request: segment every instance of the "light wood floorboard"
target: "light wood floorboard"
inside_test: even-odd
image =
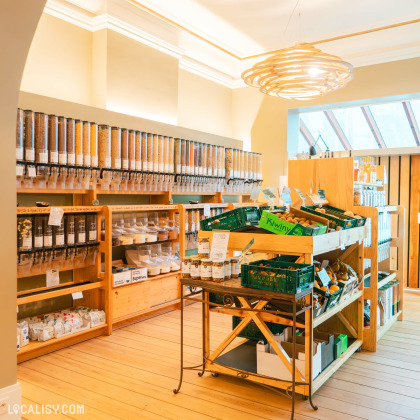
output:
[[[179,375],[179,335],[180,323],[179,312],[171,312],[114,331],[113,336],[102,336],[18,365],[18,378],[22,387],[23,402],[39,407],[46,404],[85,404],[85,415],[57,415],[52,417],[67,419],[111,420],[116,419],[170,419],[174,420],[241,419],[290,419],[290,401],[268,389],[233,377],[221,376],[215,378],[208,374],[201,378],[195,372],[185,371],[181,393],[175,396],[171,390],[177,386]],[[344,366],[338,370],[314,396],[314,401],[320,408],[313,412],[308,402],[298,399],[295,420],[337,420],[360,419],[378,420],[405,419],[420,420],[420,293],[406,292],[404,321],[396,323],[379,343],[377,353],[362,352],[354,354]],[[186,307],[184,321],[184,358],[186,364],[201,364],[201,310],[198,305]],[[211,314],[211,346],[213,350],[232,328],[230,317],[220,314]],[[41,419],[41,415],[25,415],[27,419]]]

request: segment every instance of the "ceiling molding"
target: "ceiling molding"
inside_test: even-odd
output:
[[[67,7],[57,2],[49,0],[45,6],[44,12],[50,15],[82,28],[88,30],[92,31],[92,17],[82,13],[78,12],[75,10]]]

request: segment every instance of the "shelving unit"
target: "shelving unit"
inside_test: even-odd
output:
[[[289,160],[289,186],[293,189],[297,188],[306,193],[315,193],[319,189],[325,189],[326,197],[330,204],[336,207],[352,211],[371,220],[371,247],[365,247],[365,259],[371,260],[370,277],[370,284],[364,288],[364,299],[370,301],[370,327],[364,329],[363,349],[376,351],[377,342],[396,320],[402,321],[403,317],[403,290],[406,278],[405,241],[405,210],[403,206],[395,205],[389,205],[376,207],[366,206],[353,206],[354,186],[362,186],[383,190],[387,185],[386,172],[383,166],[377,165],[377,174],[378,184],[373,184],[353,181],[354,157],[341,158],[298,160]],[[384,285],[395,279],[399,281],[400,312],[392,317],[385,326],[377,327],[378,289]],[[385,212],[391,213],[392,231],[390,244],[391,248],[390,257],[383,261],[378,261],[378,250],[379,242],[378,238],[379,228],[378,224],[379,214]],[[391,272],[390,276],[378,282],[378,275],[379,271]],[[292,190],[292,198],[297,199],[297,193]]]
[[[105,325],[91,328],[69,335],[44,342],[31,341],[28,345],[21,348],[17,355],[17,359],[19,363],[38,356],[67,346],[81,341],[101,335],[107,332],[107,326],[109,321],[108,314],[108,284],[101,278],[100,271],[100,253],[99,251],[93,265],[65,270],[66,271],[72,271],[72,280],[61,283],[53,287],[37,287],[23,290],[19,290],[19,280],[18,281],[18,287],[17,302],[18,310],[20,306],[62,297],[73,293],[80,292],[84,293],[83,298],[74,301],[74,306],[86,306],[104,310],[107,316]],[[65,213],[95,213],[97,216],[97,237],[100,238],[100,222],[103,212],[103,206],[70,206],[62,207]],[[35,207],[17,207],[17,215],[30,215],[49,214],[51,208]],[[30,274],[27,276],[20,276],[19,279],[23,279],[29,277],[34,277]],[[44,271],[35,275],[45,275],[45,269]],[[31,316],[43,315],[39,313],[35,313]],[[61,309],[66,309],[69,307],[64,307]]]
[[[260,252],[283,255],[294,255],[303,256],[305,264],[312,264],[315,256],[322,258],[340,258],[346,263],[352,266],[357,273],[363,273],[363,252],[364,227],[345,230],[317,236],[288,236],[278,235],[230,232],[228,246],[229,251],[242,250],[253,237],[255,242],[250,249],[251,252]],[[311,350],[313,345],[313,328],[325,327],[330,331],[347,334],[350,338],[351,343],[348,349],[316,378],[312,380],[309,371],[308,362],[306,362],[304,378],[307,383],[311,380],[312,388],[312,393],[316,392],[327,379],[355,352],[361,348],[363,341],[363,281],[360,289],[343,302],[313,320],[310,331],[307,327],[307,323],[298,323],[298,327],[306,328],[305,333],[309,338],[305,343],[305,354],[312,354]],[[245,379],[279,388],[286,389],[290,384],[259,376],[256,372],[246,372]],[[244,317],[244,311],[239,308],[232,307],[228,309],[218,308],[209,310],[215,312]],[[212,371],[232,375],[232,368],[208,362],[206,368]],[[268,313],[263,320],[291,325],[288,321],[281,317],[268,316]],[[298,386],[296,391],[304,395],[309,395],[309,386]],[[213,232],[200,231],[198,236],[209,238],[211,243]]]

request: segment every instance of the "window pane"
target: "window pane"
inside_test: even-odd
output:
[[[310,148],[309,144],[306,140],[305,138],[299,130],[299,133],[298,146],[297,153],[309,153],[309,148]]]
[[[413,111],[415,118],[418,127],[420,127],[420,100],[413,100],[409,101],[413,110]]]
[[[416,143],[403,107],[402,102],[391,103],[376,105],[372,105],[369,107],[381,133],[387,148],[415,147]]]
[[[343,151],[344,148],[339,139],[325,115],[321,110],[317,112],[303,113],[300,116],[306,125],[308,129],[311,133],[315,140],[317,140],[320,134],[327,145],[330,151]],[[323,141],[319,139],[317,144],[318,144],[322,151],[327,151]]]
[[[358,107],[353,108],[346,108],[334,109],[333,113],[351,145],[353,150],[377,149],[378,146],[366,120],[361,109]]]

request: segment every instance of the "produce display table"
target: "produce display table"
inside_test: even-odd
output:
[[[181,292],[181,366],[179,386],[174,391],[175,395],[179,392],[182,384],[184,370],[198,370],[200,377],[206,372],[212,372],[216,377],[218,373],[227,374],[267,386],[283,389],[288,397],[292,398],[292,410],[291,419],[294,419],[295,398],[297,393],[308,396],[312,409],[317,410],[311,399],[312,393],[312,357],[305,357],[305,375],[296,368],[296,327],[305,328],[305,355],[311,354],[313,313],[312,303],[313,289],[307,289],[297,294],[288,294],[242,287],[240,279],[232,279],[221,283],[183,278],[181,282],[181,291],[188,285],[191,291],[187,297]],[[257,374],[256,351],[255,344],[246,339],[232,347],[226,349],[252,321],[253,321],[282,362],[291,375],[291,379],[281,379]],[[202,315],[203,363],[195,366],[185,367],[183,357],[183,340],[184,300],[196,301],[202,303]],[[210,352],[210,310],[244,318],[214,351]],[[275,339],[266,322],[277,323],[293,327],[291,358]],[[217,304],[214,299],[210,300],[210,294],[218,294]],[[296,318],[300,315],[304,317],[304,323],[298,323]],[[264,309],[268,304],[270,309]]]

